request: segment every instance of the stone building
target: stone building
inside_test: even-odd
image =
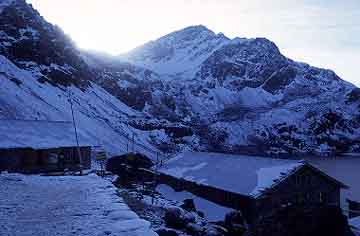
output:
[[[169,161],[159,170],[161,183],[169,185],[178,191],[184,190],[192,193],[197,196],[213,202],[219,205],[241,211],[249,223],[253,222],[261,216],[265,216],[272,213],[278,209],[294,204],[303,205],[325,205],[340,206],[340,190],[348,186],[326,174],[312,165],[303,161],[298,161],[257,157],[228,155],[211,153],[195,153],[187,152]]]
[[[61,171],[65,169],[74,170],[78,170],[80,166],[80,160],[72,124],[67,122],[32,121],[16,120],[0,120],[0,171],[6,170],[11,172],[32,173],[38,173],[56,171]],[[80,144],[81,162],[84,169],[89,169],[91,166],[91,145],[84,142],[80,136]]]

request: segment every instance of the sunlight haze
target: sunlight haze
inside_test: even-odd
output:
[[[356,0],[337,1],[333,0],[307,0],[295,1],[275,0],[271,1],[249,0],[155,0],[151,1],[141,0],[51,0],[28,0],[48,21],[61,27],[77,44],[81,48],[102,51],[115,55],[128,51],[149,41],[154,40],[164,35],[191,25],[204,25],[217,33],[222,32],[229,37],[265,37],[275,42],[283,54],[295,60],[302,61],[320,67],[332,69],[343,78],[359,86],[360,82],[357,71],[357,67],[360,60],[360,1]]]

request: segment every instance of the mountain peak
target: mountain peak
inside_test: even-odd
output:
[[[130,61],[149,69],[154,70],[162,74],[180,73],[191,70],[190,68],[195,67],[208,57],[211,53],[222,45],[230,41],[225,35],[215,33],[203,25],[198,25],[194,26],[190,26],[166,35],[154,41],[148,43],[129,52],[125,57]],[[166,63],[167,67],[163,67],[164,63]]]
[[[226,37],[220,35],[216,35],[213,31],[202,25],[197,25],[195,26],[191,26],[175,31],[160,38],[156,41],[171,43],[171,44],[179,42],[199,40],[205,40],[220,37],[218,36],[226,38]]]
[[[206,32],[211,34],[215,34],[214,32],[205,26],[203,25],[195,25],[193,26],[189,26],[182,29],[174,32],[174,33],[179,32],[184,32],[182,33],[189,32]]]

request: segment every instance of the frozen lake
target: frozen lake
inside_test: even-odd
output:
[[[317,157],[307,158],[304,159],[310,162],[310,163],[324,171],[324,172],[341,181],[345,184],[350,187],[350,189],[342,191],[342,203],[345,207],[347,197],[348,198],[360,202],[360,156],[355,157],[351,156],[347,156],[345,157],[339,157],[333,158],[327,157],[322,158]]]

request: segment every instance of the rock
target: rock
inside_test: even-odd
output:
[[[171,207],[167,209],[165,214],[164,219],[166,226],[171,228],[178,229],[184,229],[186,225],[186,223],[184,219],[185,212],[182,208],[176,207]]]
[[[241,212],[239,211],[234,211],[229,213],[225,216],[225,220],[224,225],[228,230],[230,235],[240,235],[246,231],[246,222]]]
[[[194,202],[194,200],[192,199],[185,199],[183,202],[183,203],[180,207],[185,210],[191,212],[196,212],[196,208]]]
[[[195,223],[190,223],[186,225],[186,232],[191,235],[203,235],[204,231],[204,228],[201,226]]]
[[[283,89],[292,82],[295,78],[297,74],[296,68],[292,67],[293,66],[289,66],[281,69],[277,72],[272,75],[263,85],[263,89],[273,94],[277,92],[279,90]]]
[[[164,229],[159,229],[161,230],[157,230],[156,233],[160,236],[179,236],[179,235],[176,231],[172,230]]]
[[[237,226],[242,225],[240,226],[245,226],[245,220],[241,212],[239,211],[235,211],[228,213],[225,217],[225,226],[228,227]]]
[[[124,170],[124,166],[129,166],[136,169],[142,168],[147,169],[151,168],[154,164],[151,160],[151,159],[142,154],[138,153],[130,153],[124,155],[111,157],[107,162],[106,166],[106,170],[118,175],[122,173]]]
[[[205,232],[204,235],[209,236],[223,236],[228,234],[228,231],[224,228],[220,226],[214,225],[209,225],[205,228]]]
[[[205,216],[204,212],[200,211],[197,211],[197,215],[198,213],[199,217],[204,218]]]
[[[197,221],[197,217],[196,217],[195,213],[191,212],[188,212],[183,215],[182,216],[183,219],[185,223],[195,223]]]
[[[347,103],[351,103],[360,101],[360,88],[354,88],[351,92],[346,95],[347,99]]]

